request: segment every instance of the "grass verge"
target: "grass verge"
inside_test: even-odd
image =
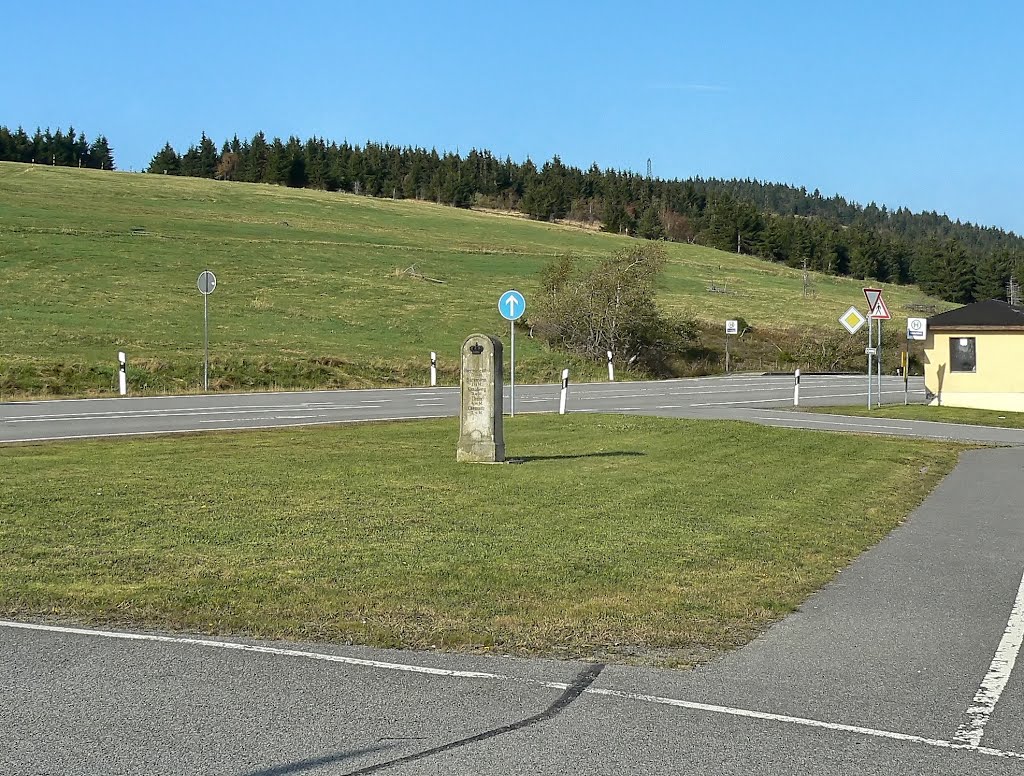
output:
[[[521,465],[473,466],[453,461],[457,423],[451,420],[0,448],[6,484],[0,495],[0,612],[11,618],[55,617],[103,624],[400,647],[471,649],[681,665],[695,662],[745,642],[786,613],[899,523],[954,464],[960,448],[936,443],[786,430],[736,423],[611,416],[523,416],[505,426],[509,455],[525,459]]]
[[[998,427],[1017,429],[1024,428],[1024,413],[941,406],[918,405],[884,405],[880,408],[869,410],[862,406],[820,407],[806,408],[812,412],[855,416],[876,417]]]

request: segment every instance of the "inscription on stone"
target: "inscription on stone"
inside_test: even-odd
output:
[[[463,343],[461,365],[462,382],[461,391],[460,434],[456,460],[468,462],[504,462],[502,376],[502,342],[495,337],[481,334],[473,334]]]

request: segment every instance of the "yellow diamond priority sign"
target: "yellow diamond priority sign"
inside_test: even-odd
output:
[[[848,330],[850,334],[854,334],[866,323],[865,317],[856,307],[852,306],[839,318],[839,322]]]

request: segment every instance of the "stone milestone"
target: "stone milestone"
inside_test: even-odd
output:
[[[473,334],[464,341],[461,356],[461,399],[460,432],[456,459],[461,462],[503,462],[505,458],[502,418],[503,414],[502,343],[497,337],[481,334]]]

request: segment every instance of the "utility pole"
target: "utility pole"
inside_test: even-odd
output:
[[[738,229],[737,238],[737,254],[741,254],[741,233]]]
[[[1007,294],[1008,302],[1012,305],[1017,306],[1021,306],[1021,286],[1014,276],[1011,276],[1007,286]]]
[[[808,293],[809,283],[808,273],[807,266],[807,259],[805,255],[802,262],[803,270],[803,297],[806,298]]]

